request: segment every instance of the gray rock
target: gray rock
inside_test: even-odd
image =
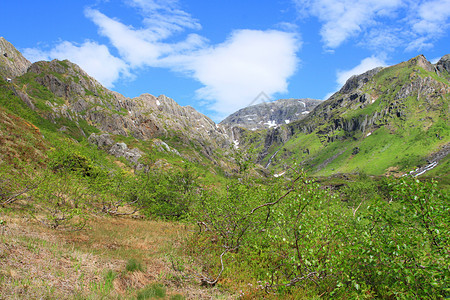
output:
[[[97,135],[94,133],[93,133],[89,136],[88,141],[88,142],[92,144],[97,146],[100,149],[104,150],[109,151],[114,144],[114,142],[110,136],[109,134],[105,134]]]
[[[322,101],[306,98],[303,99],[282,99],[272,102],[262,103],[244,108],[232,114],[223,120],[219,125],[231,127],[240,127],[253,130],[276,127],[303,119],[308,114]]]
[[[116,157],[123,157],[127,160],[135,165],[139,164],[138,163],[138,160],[141,158],[144,153],[138,149],[137,148],[131,149],[129,149],[127,145],[125,143],[121,142],[122,143],[117,143],[112,146],[109,150],[108,152]]]
[[[447,54],[440,59],[436,65],[436,69],[440,72],[443,73],[441,72],[448,71],[446,72],[450,73],[450,54]]]
[[[166,143],[158,139],[155,139],[153,142],[153,146],[155,147],[157,151],[162,152],[167,152],[172,153],[178,156],[182,156],[181,155],[176,149],[172,148]]]
[[[8,78],[13,79],[26,73],[31,64],[12,44],[2,37],[0,37],[0,76],[6,80]]]
[[[349,78],[342,88],[340,89],[339,93],[343,94],[352,92],[359,89],[365,84],[379,72],[383,69],[382,67],[378,67],[359,75],[355,75]]]

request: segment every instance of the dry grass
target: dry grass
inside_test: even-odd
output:
[[[41,133],[37,127],[12,114],[9,113],[1,107],[0,109],[0,162],[6,162],[10,164],[14,164],[16,160],[21,160],[27,162],[27,163],[40,161],[45,158],[45,151],[47,147]]]
[[[153,283],[157,282],[167,287],[167,300],[171,295],[180,294],[187,299],[226,299],[231,298],[216,288],[201,288],[199,282],[193,278],[174,270],[168,258],[187,232],[184,225],[172,222],[152,221],[130,218],[92,217],[88,229],[78,232],[55,231],[25,217],[12,213],[0,216],[4,223],[0,226],[0,299],[133,299],[139,290]],[[125,267],[128,259],[137,259],[143,263],[144,271],[127,272]],[[108,281],[106,273],[113,271],[112,283]]]

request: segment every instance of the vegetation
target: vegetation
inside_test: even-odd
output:
[[[63,117],[48,117],[52,110],[48,102],[61,104],[65,102],[35,81],[42,73],[20,77],[13,86],[0,79],[0,284],[1,298],[60,299],[186,299],[209,298],[278,299],[442,299],[450,296],[450,202],[448,191],[448,157],[424,178],[380,176],[393,164],[397,170],[406,170],[426,163],[427,155],[448,142],[449,132],[447,113],[438,100],[427,108],[431,113],[424,115],[423,109],[413,105],[413,97],[403,98],[407,121],[388,114],[379,121],[386,125],[371,129],[370,134],[357,130],[352,132],[319,124],[312,134],[297,133],[284,146],[272,144],[267,151],[279,153],[272,159],[277,171],[288,170],[275,176],[253,164],[266,145],[261,131],[244,134],[243,144],[254,144],[253,148],[219,152],[218,158],[226,156],[235,164],[234,173],[226,172],[199,154],[201,145],[187,142],[176,132],[164,138],[187,156],[155,151],[152,142],[116,135],[111,138],[144,152],[139,166],[98,149],[87,142],[86,135],[99,130],[84,121],[71,121]],[[422,69],[404,66],[381,71],[369,87],[383,95],[373,105],[343,114],[345,120],[355,120],[384,109],[392,101],[386,88],[399,91],[401,81],[410,76],[432,76]],[[51,73],[60,81],[89,81],[82,74]],[[18,95],[19,88],[28,94],[36,107],[32,110]],[[69,62],[54,62],[66,71],[72,67]],[[96,87],[96,94],[107,94],[102,88]]]
[[[251,285],[240,287],[248,297],[263,297],[266,293],[287,297],[298,295],[308,298],[318,294],[323,297],[356,298],[362,297],[377,298],[442,298],[449,294],[448,284],[450,273],[448,269],[449,255],[449,198],[438,190],[435,182],[421,182],[416,179],[386,179],[376,183],[364,178],[350,184],[340,193],[330,193],[300,171],[286,183],[279,179],[262,185],[251,181],[240,184],[232,183],[223,195],[208,194],[203,197],[192,215],[199,225],[198,233],[192,237],[190,248],[194,257],[201,257],[205,269],[201,277],[208,284],[216,284],[221,276],[234,278],[234,284],[247,283]]]

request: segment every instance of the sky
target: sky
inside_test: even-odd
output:
[[[173,99],[181,105],[189,105],[218,122],[239,109],[255,103],[257,97],[263,93],[273,100],[284,98],[311,98],[325,100],[340,88],[350,76],[381,66],[394,65],[423,53],[433,64],[442,56],[450,53],[450,0],[220,0],[41,0],[2,0],[0,11],[0,35],[9,41],[31,61],[59,59],[67,59],[77,64],[106,87],[131,98],[147,93],[157,96],[163,94]]]

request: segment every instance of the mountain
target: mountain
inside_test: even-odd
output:
[[[272,102],[266,102],[244,108],[232,114],[223,120],[220,125],[231,127],[240,127],[252,130],[265,129],[275,127],[302,119],[322,101],[306,98],[302,99],[282,99]]]
[[[156,97],[147,93],[132,99],[107,89],[75,64],[68,61],[42,61],[31,64],[9,43],[2,39],[2,48],[7,50],[5,58],[8,62],[2,70],[2,79],[13,78],[9,85],[3,85],[41,118],[51,122],[57,131],[79,140],[86,139],[93,134],[98,135],[107,134],[102,141],[112,147],[117,143],[128,140],[138,148],[141,154],[148,153],[153,146],[160,152],[167,152],[171,155],[179,156],[193,162],[216,166],[227,170],[227,159],[222,159],[223,155],[227,156],[232,142],[223,127],[216,124],[209,118],[189,106],[182,107],[172,99],[163,95]],[[94,143],[99,141],[94,135],[90,140]],[[12,99],[5,99],[9,103]]]
[[[287,166],[300,165],[310,172],[319,175],[330,175],[335,173],[364,172],[371,174],[396,173],[401,174],[432,162],[432,157],[442,157],[442,166],[448,166],[448,152],[450,139],[449,116],[450,91],[449,76],[449,55],[444,56],[436,65],[431,64],[421,55],[410,60],[391,67],[375,69],[349,79],[340,90],[318,106],[302,120],[270,130],[263,135],[264,142],[259,144],[259,161],[278,171],[284,170]],[[252,134],[242,133],[244,137]]]
[[[7,114],[14,114],[38,129],[43,135],[56,134],[80,141],[87,141],[117,157],[123,157],[136,167],[142,167],[143,160],[165,166],[189,161],[216,173],[231,173],[252,161],[266,168],[262,175],[270,171],[280,173],[292,166],[300,166],[311,174],[328,175],[339,173],[364,172],[370,174],[392,174],[401,175],[411,171],[420,174],[425,170],[448,173],[448,157],[450,137],[449,119],[450,77],[450,55],[443,56],[438,63],[432,64],[421,55],[391,67],[377,68],[349,79],[343,87],[326,101],[307,99],[285,99],[253,106],[240,110],[218,124],[189,106],[182,107],[169,97],[163,95],[156,97],[147,93],[135,98],[128,98],[104,87],[75,64],[68,61],[42,61],[31,64],[9,43],[1,37],[0,72],[0,104]]]
[[[18,76],[23,75],[31,64],[27,59],[23,57],[21,53],[10,43],[2,37],[0,37],[0,76],[6,78],[12,79]]]

